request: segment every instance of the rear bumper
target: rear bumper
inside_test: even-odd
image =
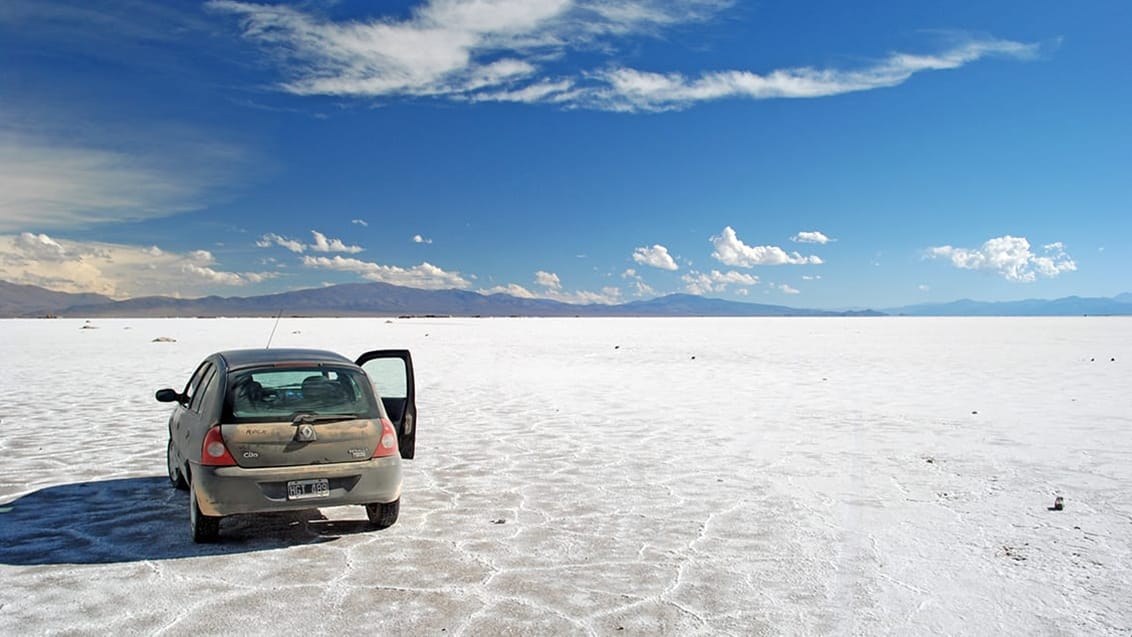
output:
[[[360,462],[264,468],[220,467],[204,466],[195,463],[191,465],[193,487],[197,494],[200,509],[203,514],[212,516],[307,509],[352,504],[389,503],[400,498],[402,486],[402,473],[401,460],[397,455]],[[292,500],[288,499],[287,481],[326,478],[330,487],[329,496]]]

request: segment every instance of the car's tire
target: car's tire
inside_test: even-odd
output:
[[[200,510],[195,488],[189,488],[189,499],[190,529],[194,543],[213,543],[219,539],[219,528],[221,517],[204,515]]]
[[[188,490],[188,484],[179,468],[176,464],[173,455],[173,444],[171,439],[167,446],[167,466],[168,476],[172,486],[179,490]]]
[[[365,505],[367,516],[371,525],[375,528],[382,529],[390,527],[397,521],[399,514],[399,499],[389,503],[378,503]]]

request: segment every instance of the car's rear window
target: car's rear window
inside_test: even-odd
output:
[[[230,376],[229,397],[228,404],[233,422],[292,420],[297,414],[337,415],[361,418],[378,418],[380,414],[367,379],[360,371],[347,368],[313,366],[307,367],[263,368],[235,371]]]

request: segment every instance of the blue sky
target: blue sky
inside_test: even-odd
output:
[[[726,0],[433,0],[425,2],[62,2],[10,0],[0,6],[0,280],[110,295],[243,296],[347,282],[379,281],[425,288],[457,288],[581,302],[623,302],[681,291],[745,301],[820,308],[884,307],[967,298],[986,300],[1114,295],[1132,290],[1132,39],[1132,4],[1122,0],[1091,2],[733,2]]]

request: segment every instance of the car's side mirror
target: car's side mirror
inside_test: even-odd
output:
[[[183,396],[174,390],[167,388],[158,390],[155,394],[156,400],[160,402],[182,402]]]

